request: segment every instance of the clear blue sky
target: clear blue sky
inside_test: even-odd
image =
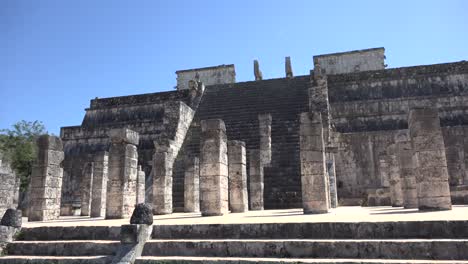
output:
[[[235,63],[238,81],[253,80],[252,59],[258,59],[265,78],[284,77],[284,56],[291,56],[294,75],[306,75],[312,67],[312,56],[326,53],[384,46],[389,67],[416,65],[468,60],[468,1],[408,1],[253,1],[168,1],[83,1],[42,1],[2,0],[0,6],[0,128],[7,128],[20,119],[44,121],[48,131],[58,135],[60,126],[80,125],[91,98],[118,96],[172,90],[176,83],[175,70]]]

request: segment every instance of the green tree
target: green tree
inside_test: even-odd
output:
[[[27,187],[32,168],[32,165],[36,157],[37,149],[35,141],[38,136],[47,133],[42,122],[38,121],[30,122],[23,120],[14,124],[11,129],[0,129],[0,151],[3,155],[3,159],[7,161],[11,164],[12,168],[21,179],[21,190],[25,190]]]

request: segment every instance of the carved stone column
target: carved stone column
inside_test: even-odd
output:
[[[329,209],[328,184],[327,185],[325,162],[325,149],[323,137],[323,132],[321,114],[317,112],[311,113],[307,112],[300,115],[300,149],[301,171],[301,175],[302,197],[304,212],[306,214],[323,213],[327,213]]]
[[[228,159],[229,167],[228,165],[229,177],[229,203],[231,212],[235,213],[248,211],[248,202],[247,183],[246,160],[246,154],[245,143],[242,141],[228,141]]]
[[[410,110],[409,119],[409,128],[412,144],[416,157],[418,173],[417,177],[418,189],[418,206],[420,210],[449,210],[452,208],[448,178],[448,174],[444,141],[442,133],[437,108],[417,108]]]
[[[115,129],[110,131],[111,143],[109,154],[109,165],[107,193],[106,210],[106,219],[121,218],[126,218],[130,217],[134,209],[136,202],[137,175],[138,171],[137,164],[138,160],[137,145],[139,141],[139,136],[137,132],[127,129]]]
[[[94,166],[93,162],[87,162],[84,166],[82,174],[81,191],[81,216],[89,216],[91,207],[92,191],[93,178],[94,170]]]
[[[37,159],[33,165],[31,176],[31,186],[28,221],[45,221],[58,219],[60,212],[61,192],[63,173],[62,163],[64,156],[62,141],[56,136],[43,135],[38,138],[37,143],[38,148]]]
[[[200,158],[200,209],[203,216],[209,216],[222,215],[228,213],[228,168],[227,145],[226,129],[223,121],[219,119],[201,120],[201,127],[202,133],[201,137]]]
[[[198,157],[187,157],[185,161],[184,189],[184,212],[200,212],[200,172],[199,161]]]
[[[108,152],[104,151],[97,153],[94,157],[94,168],[92,190],[92,197],[90,217],[98,217],[105,216],[106,206],[107,189],[108,175]]]

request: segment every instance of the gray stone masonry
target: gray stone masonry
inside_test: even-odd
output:
[[[158,141],[154,141],[156,151],[153,156],[153,213],[157,215],[171,214],[173,212],[172,203],[172,183],[173,165],[175,156],[174,151],[170,144],[166,145],[168,146],[160,145]]]
[[[109,154],[109,166],[107,192],[106,207],[106,219],[125,218],[130,217],[134,209],[136,202],[137,174],[138,174],[137,168],[138,156],[136,144],[137,145],[139,141],[139,136],[137,132],[124,128],[122,129],[114,129],[110,131],[111,143]]]
[[[291,60],[289,56],[287,57],[285,57],[285,70],[286,76],[287,78],[291,78],[293,77],[293,73],[292,69]]]
[[[300,114],[300,151],[302,199],[304,212],[306,214],[323,213],[327,213],[329,209],[328,196],[327,194],[328,190],[326,175],[325,154],[321,114],[317,112],[312,113],[308,112]]]
[[[137,204],[145,203],[145,191],[146,193],[145,185],[146,177],[145,173],[142,169],[142,166],[138,166],[137,191]]]
[[[250,150],[249,163],[249,196],[250,210],[264,210],[264,172],[263,167],[261,161],[261,154],[260,150],[256,149]]]
[[[246,159],[246,155],[245,142],[233,140],[228,142],[228,161],[229,183],[229,206],[232,213],[237,213],[244,212],[248,211],[248,203],[247,182]]]
[[[200,172],[199,161],[198,157],[192,157],[190,156],[186,158],[185,163],[184,191],[184,212],[200,212]]]
[[[263,79],[263,76],[261,70],[260,72],[259,64],[257,60],[254,60],[254,72],[255,80],[258,81]]]
[[[399,165],[403,199],[403,207],[407,209],[418,208],[418,198],[416,178],[417,172],[416,165],[415,154],[412,148],[410,139],[407,131],[397,133],[396,138],[397,154]]]
[[[333,208],[339,207],[338,206],[337,185],[336,181],[335,158],[333,153],[326,153],[326,162],[327,170],[329,181],[330,202],[330,207]]]
[[[412,145],[416,155],[418,174],[416,177],[418,186],[418,208],[421,210],[451,210],[451,204],[450,191],[449,187],[447,166],[444,141],[442,134],[437,108],[416,108],[410,110],[409,117],[409,128]]]
[[[18,205],[17,197],[19,189],[19,179],[11,168],[9,164],[5,162],[2,163],[2,158],[0,154],[0,214],[0,218],[8,208],[16,208]]]
[[[81,188],[81,216],[89,216],[90,214],[92,195],[92,187],[94,170],[94,166],[93,162],[89,162],[84,165],[84,166],[82,174]]]
[[[90,217],[101,217],[105,216],[106,208],[107,187],[108,177],[108,167],[109,155],[107,151],[103,151],[98,153],[94,156],[94,168],[92,190],[92,195],[91,208]]]
[[[23,211],[10,208],[5,212],[5,213],[2,218],[0,224],[0,225],[5,226],[9,226],[17,228],[20,228],[22,225],[22,212]]]
[[[391,201],[391,205],[394,207],[402,207],[404,203],[403,200],[403,194],[401,181],[400,174],[398,158],[395,154],[391,154],[387,156],[388,160],[388,170],[390,182]]]
[[[201,120],[201,131],[202,129],[200,152],[200,209],[203,216],[208,216],[223,215],[228,213],[228,165],[226,128],[224,122],[220,119]]]
[[[38,138],[37,143],[38,149],[37,158],[32,168],[31,179],[31,188],[28,221],[45,221],[58,219],[60,213],[61,191],[63,174],[63,170],[61,164],[64,158],[63,146],[59,137],[47,135],[43,135]]]
[[[262,115],[258,115],[259,124],[260,144],[260,159],[261,165],[262,167],[269,166],[271,162],[271,130],[272,118],[271,114],[260,114]]]

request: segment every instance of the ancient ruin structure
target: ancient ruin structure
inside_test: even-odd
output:
[[[201,126],[202,130],[200,152],[200,176],[199,180],[200,184],[200,208],[202,216],[209,216],[222,215],[228,213],[228,166],[227,145],[226,128],[224,122],[219,119],[201,120]]]
[[[198,157],[187,157],[185,164],[186,170],[185,168],[184,183],[184,212],[200,212],[200,194],[199,189],[200,183],[199,178],[200,180],[200,172],[199,161]]]
[[[18,178],[8,162],[4,162],[0,152],[0,183],[1,181],[0,188],[0,216],[3,216],[6,210],[12,208],[16,209],[18,207],[18,203],[20,182],[19,176]]]
[[[236,82],[234,64],[177,71],[177,90],[164,92],[99,99],[93,99],[80,126],[63,127],[61,131],[65,154],[61,209],[64,216],[74,214],[81,204],[80,186],[83,181],[83,168],[96,153],[110,150],[112,145],[110,131],[116,128],[125,128],[138,132],[140,140],[132,143],[138,153],[138,162],[146,176],[146,200],[151,202],[155,214],[165,214],[184,211],[186,207],[186,177],[191,175],[190,163],[186,163],[187,158],[200,157],[200,201],[203,205],[203,178],[209,172],[203,170],[204,159],[214,159],[202,150],[201,145],[206,139],[202,130],[202,120],[221,119],[226,131],[220,129],[213,133],[219,138],[224,132],[228,140],[244,141],[247,185],[249,190],[248,199],[251,209],[303,208],[303,203],[316,202],[310,209],[324,212],[337,205],[390,205],[425,209],[430,196],[420,204],[418,190],[420,184],[434,184],[420,181],[420,172],[436,170],[432,163],[416,164],[421,149],[412,148],[417,136],[411,136],[410,110],[430,105],[436,107],[440,127],[437,135],[439,152],[427,154],[435,158],[444,156],[448,186],[439,190],[444,201],[439,209],[448,207],[448,196],[454,204],[468,202],[468,140],[468,115],[466,108],[468,101],[468,63],[464,61],[451,63],[386,69],[384,48],[362,50],[314,56],[311,73],[300,77],[292,74],[291,59],[285,58],[285,77],[263,80],[258,61],[254,62],[254,81]],[[322,150],[314,149],[320,156],[320,174],[301,173],[301,152],[308,151],[301,141],[301,136],[314,138],[313,146],[323,146]],[[319,129],[317,117],[320,113],[323,138],[301,133],[301,113],[313,113],[302,125]],[[311,198],[302,185],[317,177],[311,175],[320,175],[321,198]],[[221,156],[212,161],[224,168],[215,175],[227,177],[229,164]],[[225,204],[217,206],[218,213],[225,212]],[[223,198],[216,197],[216,201],[227,201],[228,190]],[[226,142],[220,138],[218,144],[220,149]],[[311,159],[315,154],[309,154],[304,157]],[[422,138],[436,136],[429,133]],[[109,155],[109,180],[111,164]],[[219,149],[219,153],[228,151]]]
[[[236,213],[248,211],[248,203],[247,182],[246,159],[246,155],[245,142],[232,140],[228,142],[228,163],[229,185],[229,207],[232,213]]]
[[[106,204],[106,219],[121,218],[125,218],[130,217],[132,213],[137,200],[137,182],[138,172],[137,163],[138,159],[137,146],[139,141],[139,137],[138,133],[129,129],[124,128],[122,129],[115,129],[110,131],[111,143],[109,151],[107,195]]]
[[[90,217],[98,217],[105,216],[106,208],[107,191],[108,173],[108,161],[109,157],[107,151],[103,151],[98,153],[94,156],[93,169],[92,195],[91,203]]]
[[[28,221],[44,221],[58,219],[60,214],[61,192],[63,172],[62,163],[64,156],[62,141],[57,136],[42,135],[37,140],[38,154],[32,169],[30,184],[31,184],[30,195]]]

